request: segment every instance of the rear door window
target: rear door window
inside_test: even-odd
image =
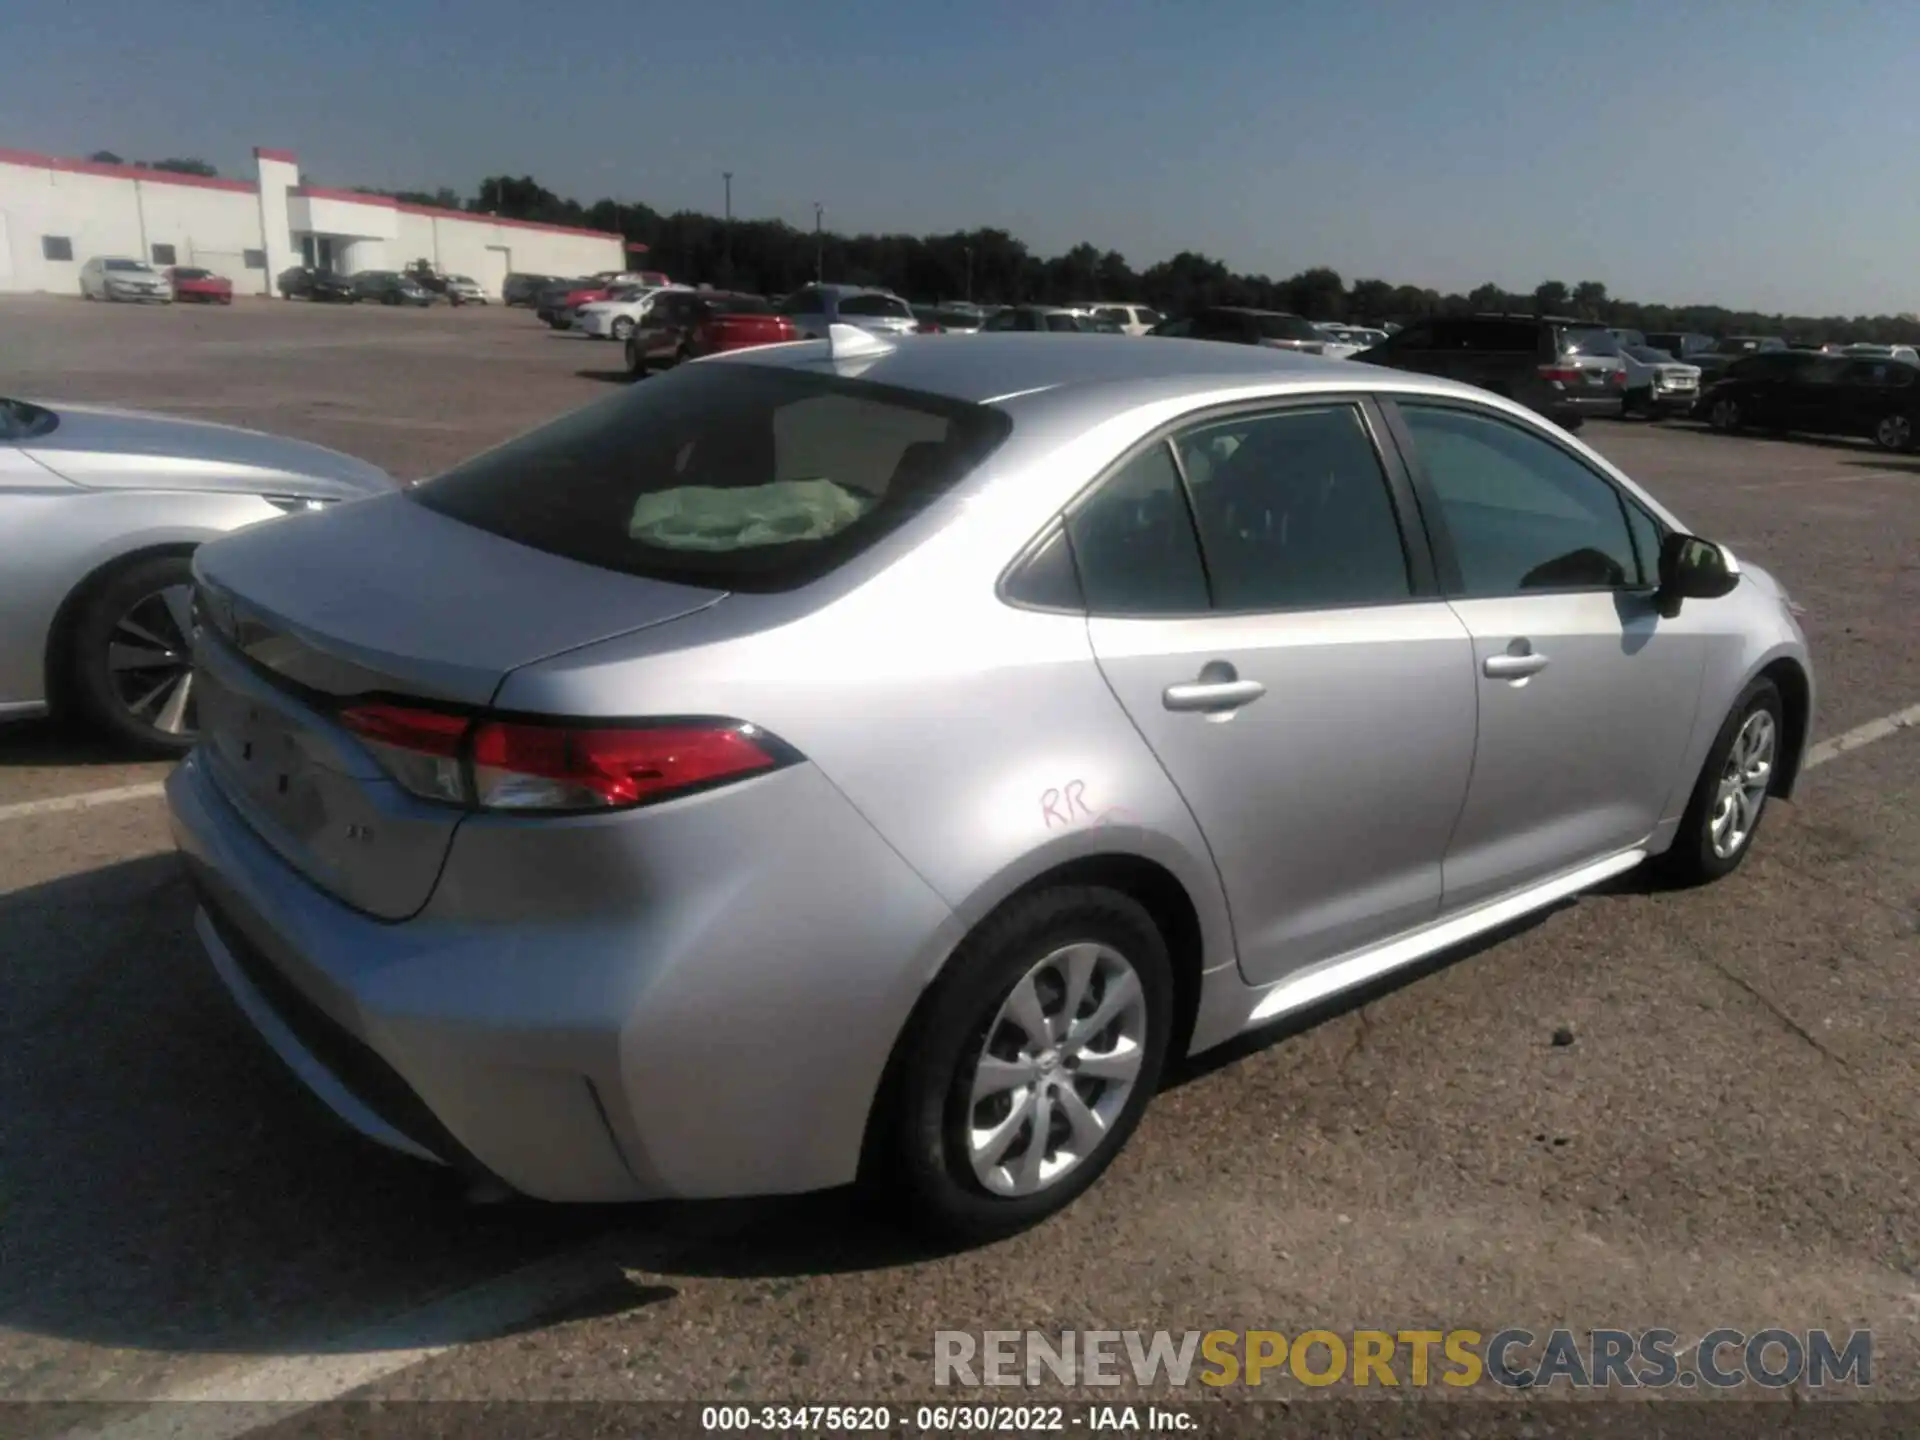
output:
[[[690,365],[574,412],[408,490],[409,498],[449,517],[542,551],[611,570],[720,589],[782,591],[808,583],[842,565],[950,489],[1003,440],[1011,424],[999,411],[911,391],[765,366]]]
[[[1223,610],[1264,611],[1336,608],[1406,600],[1412,593],[1407,561],[1384,470],[1357,408],[1334,405],[1236,417],[1184,431],[1175,441],[1185,465],[1215,607]]]

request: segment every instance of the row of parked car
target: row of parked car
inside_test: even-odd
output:
[[[388,305],[426,307],[443,301],[453,305],[490,303],[485,289],[471,277],[458,274],[441,274],[428,268],[410,267],[403,271],[367,270],[348,275],[308,266],[295,266],[283,272],[275,282],[282,297],[326,303],[357,303],[364,300]]]
[[[79,278],[81,295],[86,300],[118,302],[231,304],[233,294],[232,281],[203,267],[183,266],[157,267],[129,257],[92,257],[82,267]]]
[[[1812,429],[1869,436],[1886,448],[1910,449],[1920,420],[1914,410],[1920,358],[1912,347],[1881,345],[1795,347],[1779,337],[1642,331],[1568,317],[1496,314],[1440,317],[1380,328],[1314,322],[1295,314],[1238,306],[1210,306],[1174,319],[1139,304],[1037,305],[913,304],[890,291],[861,286],[811,285],[781,299],[672,284],[665,275],[628,272],[522,287],[513,303],[528,303],[551,327],[624,344],[628,371],[637,375],[716,351],[820,337],[834,320],[882,335],[917,333],[1097,333],[1201,339],[1309,353],[1456,379],[1513,399],[1571,430],[1592,416],[1701,418],[1718,428]]]

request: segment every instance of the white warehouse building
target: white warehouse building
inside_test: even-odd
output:
[[[626,268],[625,246],[619,234],[420,206],[350,191],[303,186],[293,153],[256,147],[257,181],[202,177],[0,149],[0,292],[79,293],[80,268],[94,256],[142,259],[156,266],[199,266],[231,279],[236,295],[271,295],[278,274],[300,263],[345,274],[368,270],[398,270],[424,258],[442,273],[469,275],[494,297],[509,272],[572,276]]]

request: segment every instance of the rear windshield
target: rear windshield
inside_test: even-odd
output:
[[[841,299],[837,307],[840,314],[913,319],[913,312],[906,302],[893,297],[878,295],[852,295]]]
[[[1255,317],[1258,333],[1263,339],[1317,340],[1322,338],[1310,322],[1298,316],[1261,314]]]
[[[195,280],[212,278],[211,272],[204,269],[181,267],[175,267],[172,272],[173,276],[177,279]]]
[[[949,489],[999,444],[1012,427],[1001,411],[865,382],[749,364],[696,364],[601,400],[411,488],[407,495],[439,513],[530,547],[602,568],[687,584],[754,592],[782,591],[809,583],[850,560]]]
[[[711,299],[707,303],[720,314],[737,315],[772,315],[778,313],[774,304],[764,298],[751,296],[723,296]]]
[[[1561,341],[1562,353],[1569,354],[1603,357],[1611,357],[1621,355],[1620,342],[1611,332],[1603,328],[1570,328],[1563,331]]]
[[[103,270],[113,272],[146,272],[149,268],[145,263],[122,259],[108,259],[103,262]]]

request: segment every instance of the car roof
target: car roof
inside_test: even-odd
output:
[[[1483,392],[1453,381],[1394,370],[1356,369],[1355,362],[1252,346],[1163,337],[1118,344],[1105,335],[1077,333],[1041,335],[983,331],[965,336],[901,336],[879,352],[831,360],[824,340],[769,346],[712,357],[699,363],[763,365],[843,374],[866,381],[973,403],[1000,403],[1030,396],[1099,409],[1106,403],[1116,412],[1156,400],[1240,387],[1297,385],[1301,390],[1356,389],[1466,395],[1486,399]]]

